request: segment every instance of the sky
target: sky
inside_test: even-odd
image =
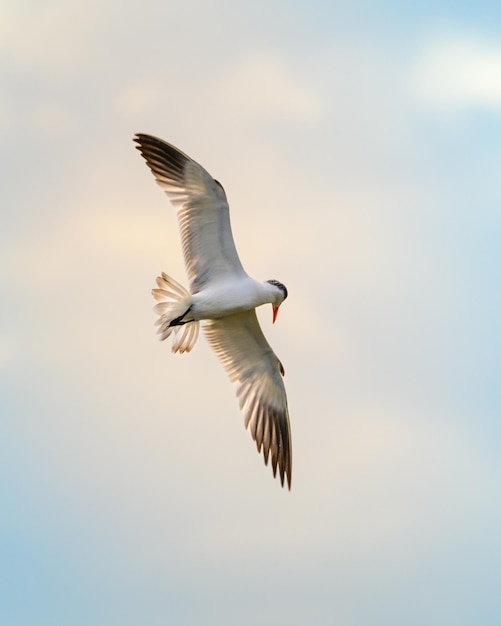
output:
[[[290,0],[243,2],[74,0],[3,0],[0,6],[0,155],[3,175],[0,190],[0,623],[5,626],[261,625],[378,626],[493,626],[500,623],[501,536],[500,312],[501,246],[501,6],[497,3]],[[186,284],[175,213],[132,145],[135,131],[160,136],[193,157],[224,185],[230,202],[233,232],[242,263],[252,277],[283,281],[290,294],[273,326],[270,306],[258,311],[265,334],[285,367],[293,443],[293,490],[282,489],[256,452],[225,374],[202,336],[191,354],[175,355],[155,337],[150,289],[161,270]]]

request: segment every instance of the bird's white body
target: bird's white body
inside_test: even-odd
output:
[[[267,303],[272,304],[274,321],[280,305],[287,296],[285,285],[275,280],[259,281],[248,276],[239,259],[232,236],[227,199],[223,188],[204,168],[170,144],[149,135],[138,134],[135,139],[141,152],[157,181],[177,209],[185,264],[191,288],[186,289],[165,273],[157,278],[157,288],[152,292],[156,302],[155,311],[159,316],[156,322],[161,341],[173,335],[172,352],[189,352],[196,343],[201,323],[207,339],[229,375],[230,380],[237,384],[237,396],[248,427],[259,451],[263,451],[265,462],[271,457],[274,476],[278,468],[282,484],[286,476],[289,489],[291,482],[291,442],[287,400],[282,378],[285,370],[263,335],[256,316],[255,308]]]
[[[255,280],[247,275],[237,280],[225,279],[220,281],[214,280],[201,291],[192,295],[192,303],[191,314],[194,320],[216,319],[251,310],[264,304],[275,303],[277,299],[276,287],[266,282]]]

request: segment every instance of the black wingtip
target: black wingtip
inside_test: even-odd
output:
[[[134,146],[138,149],[140,149],[141,144],[144,143],[148,142],[150,140],[157,140],[158,142],[158,139],[150,135],[142,133],[135,133],[133,137],[133,142],[134,142],[139,145]]]
[[[149,140],[160,141],[162,141],[157,138],[151,135],[144,133],[135,133],[133,137],[133,141],[137,143],[139,143],[142,141]]]

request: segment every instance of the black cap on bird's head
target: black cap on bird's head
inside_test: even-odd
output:
[[[274,279],[266,280],[266,282],[278,288],[279,292],[281,292],[281,297],[279,296],[276,303],[272,303],[273,315],[273,324],[277,317],[279,307],[283,301],[287,298],[288,294],[287,289],[284,284]]]

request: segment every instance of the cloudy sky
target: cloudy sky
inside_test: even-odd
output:
[[[284,0],[233,1],[3,0],[0,6],[0,151],[2,168],[0,250],[0,622],[6,626],[224,626],[264,624],[360,626],[493,626],[500,623],[501,536],[500,312],[501,249],[501,9],[498,3]],[[259,312],[263,329],[285,366],[293,435],[293,487],[284,491],[255,451],[225,374],[202,337],[190,355],[175,355],[155,338],[150,290],[161,270],[185,282],[175,214],[131,143],[134,132],[153,133],[173,143],[201,163],[225,186],[232,209],[233,231],[244,267],[254,277],[285,282],[290,295],[273,327],[270,306]]]

